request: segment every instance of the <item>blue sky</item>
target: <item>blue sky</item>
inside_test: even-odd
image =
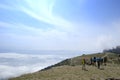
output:
[[[119,38],[120,30],[120,0],[21,0],[23,1],[17,0],[11,0],[13,1],[5,0],[1,0],[0,3],[0,51],[11,50],[63,50],[69,50],[90,51],[100,51],[104,49],[113,47],[119,45],[120,45],[120,36]]]

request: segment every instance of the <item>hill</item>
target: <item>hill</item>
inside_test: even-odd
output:
[[[86,59],[89,64],[90,62],[90,58],[97,57],[101,57],[101,58],[106,56],[107,58],[108,56],[109,61],[108,59],[108,63],[118,63],[119,65],[118,59],[119,55],[114,53],[108,52],[104,53],[100,53],[90,54],[86,55],[84,54],[81,56],[79,56],[72,58],[64,60],[54,65],[50,66],[49,66],[46,68],[45,68],[41,70],[46,70],[51,68],[54,67],[65,65],[72,66],[81,65],[82,62],[81,62],[84,57]]]
[[[120,65],[118,59],[118,54],[110,53],[98,53],[94,54],[84,55],[68,59],[65,60],[59,63],[48,67],[44,69],[37,72],[23,75],[22,76],[10,79],[8,80],[104,80],[108,78],[116,78],[120,79]],[[81,64],[81,59],[85,58],[89,63],[90,60],[89,59],[94,56],[97,57],[103,57],[107,56],[108,57],[107,66],[102,65],[101,68],[102,69],[97,69],[97,67],[90,65],[88,65],[86,66],[87,70],[85,71],[81,69],[82,65]]]

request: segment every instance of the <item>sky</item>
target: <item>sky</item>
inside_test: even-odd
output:
[[[120,39],[119,35],[120,31],[120,0],[21,0],[23,1],[17,0],[11,0],[13,1],[5,0],[1,0],[0,3],[0,52],[10,50],[14,51],[15,50],[69,50],[90,51],[101,51],[104,49],[114,47],[118,45],[120,45]]]

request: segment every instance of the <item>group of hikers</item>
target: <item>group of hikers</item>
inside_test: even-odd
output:
[[[92,59],[91,57],[88,63],[87,61],[84,57],[82,60],[82,70],[86,70],[85,64],[86,66],[86,64],[96,66],[99,70],[101,65],[105,65],[106,67],[107,57],[102,57],[104,58],[98,57],[93,57]]]

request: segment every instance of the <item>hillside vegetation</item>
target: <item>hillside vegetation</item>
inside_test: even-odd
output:
[[[116,80],[120,80],[120,66],[118,54],[110,53],[96,53],[98,54],[94,54],[84,55],[80,56],[69,59],[67,59],[59,63],[48,67],[40,71],[34,73],[22,75],[22,76],[10,79],[8,80],[104,80],[110,78],[115,78],[117,79]],[[94,56],[99,57],[103,57],[107,56],[108,57],[108,61],[106,66],[102,65],[101,68],[102,69],[96,69],[98,68],[92,65],[86,65],[86,69],[88,70],[82,70],[81,59],[85,58],[89,63],[89,59]],[[115,79],[112,79],[114,80],[115,80]]]

